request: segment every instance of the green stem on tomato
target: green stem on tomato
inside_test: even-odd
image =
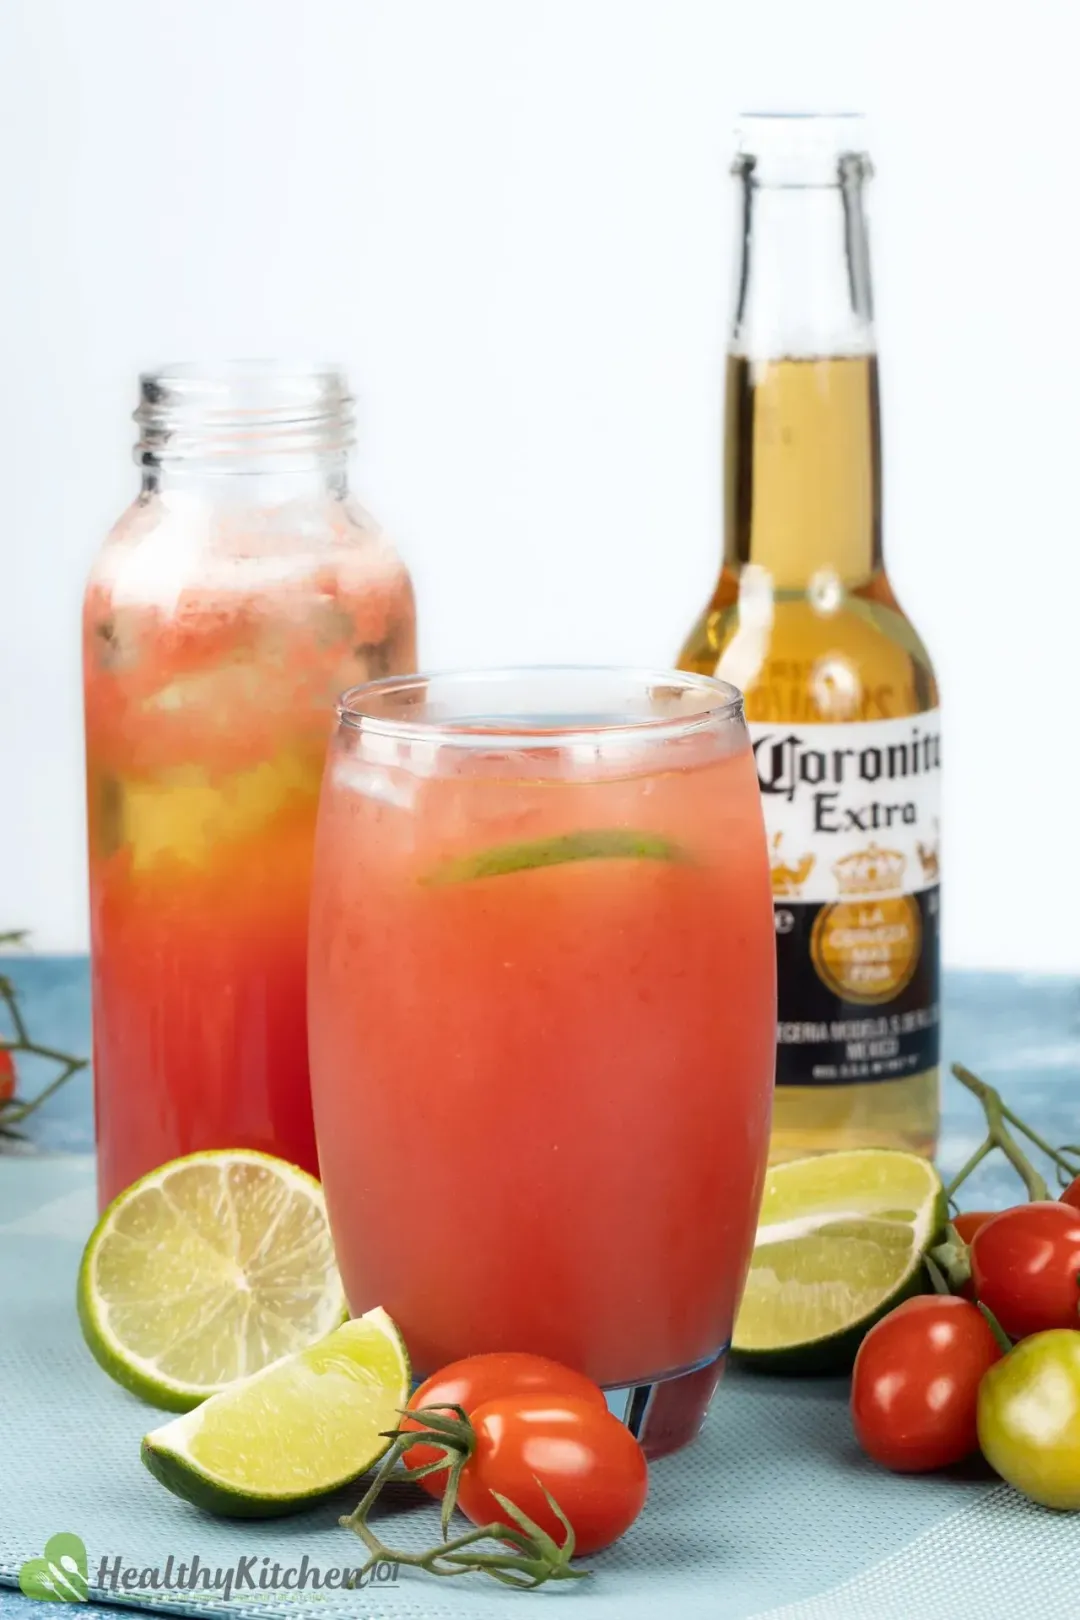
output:
[[[924,1255],[924,1263],[932,1284],[934,1293],[938,1295],[948,1295],[952,1292],[944,1272],[934,1257],[934,1251]]]
[[[952,1073],[981,1103],[987,1123],[987,1134],[983,1144],[945,1190],[947,1198],[952,1199],[957,1189],[981,1160],[994,1148],[1000,1148],[1025,1184],[1029,1200],[1037,1201],[1050,1199],[1049,1186],[1026,1156],[1005,1122],[1007,1118],[1034,1141],[1029,1128],[1005,1107],[998,1092],[960,1064],[953,1064]]]
[[[936,1292],[959,1292],[970,1279],[971,1273],[969,1245],[961,1239],[954,1226],[950,1223],[946,1226],[944,1240],[929,1251],[926,1261]],[[945,1283],[944,1290],[938,1287],[938,1276]]]
[[[67,1058],[62,1071],[33,1098],[25,1102],[13,1102],[0,1112],[0,1119],[5,1127],[21,1124],[39,1108],[76,1073],[87,1067],[87,1060]],[[30,1043],[16,1044],[0,1043],[5,1050],[39,1056],[59,1056],[50,1052],[46,1052]]]
[[[0,1051],[40,1058],[59,1066],[60,1072],[34,1097],[26,1101],[13,1098],[0,1105],[0,1135],[18,1135],[12,1128],[23,1123],[75,1074],[87,1066],[86,1060],[36,1042],[32,1039],[18,1000],[18,993],[10,977],[0,974],[0,1009],[6,1012],[14,1039],[0,1038]],[[25,931],[10,931],[0,932],[0,946],[21,946],[26,940]]]
[[[473,1572],[486,1574],[504,1584],[529,1590],[552,1580],[582,1579],[590,1572],[569,1568],[569,1554],[529,1520],[525,1519],[532,1527],[532,1535],[498,1523],[475,1528],[422,1554],[409,1554],[384,1548],[377,1538],[363,1539],[373,1554],[360,1572],[361,1576],[377,1564],[388,1559],[440,1577],[452,1577]],[[521,1549],[519,1553],[507,1552],[484,1553],[465,1551],[488,1539],[498,1539]],[[548,1542],[556,1556],[550,1556],[540,1542]]]
[[[1014,1346],[995,1315],[989,1308],[980,1301],[976,1300],[977,1308],[987,1322],[1000,1348],[1005,1355],[1009,1354]]]
[[[12,1051],[25,1048],[29,1041],[29,1035],[21,1011],[14,986],[8,977],[0,975],[0,999],[6,1007],[15,1036],[15,1041],[2,1043]]]
[[[483,1573],[505,1585],[531,1590],[551,1580],[580,1579],[589,1572],[568,1567],[576,1546],[573,1530],[558,1503],[541,1484],[546,1500],[565,1532],[561,1545],[506,1497],[492,1493],[513,1524],[492,1523],[455,1538],[448,1538],[449,1523],[457,1498],[460,1477],[475,1448],[475,1435],[465,1411],[458,1406],[419,1408],[401,1413],[402,1419],[426,1421],[427,1428],[396,1429],[385,1436],[392,1442],[366,1492],[352,1513],[339,1519],[341,1526],[352,1530],[363,1542],[370,1556],[361,1574],[384,1560],[418,1568],[443,1578],[472,1572]],[[369,1515],[388,1481],[415,1480],[446,1467],[450,1470],[441,1512],[442,1543],[418,1555],[389,1548],[370,1526]],[[406,1452],[417,1445],[440,1448],[443,1458],[415,1469],[398,1467]],[[484,1553],[472,1550],[478,1543],[492,1539],[516,1550]]]
[[[980,1145],[949,1184],[945,1188],[945,1194],[947,1201],[951,1203],[956,1189],[965,1181],[992,1150],[994,1143],[988,1136]]]
[[[1065,1171],[1071,1181],[1080,1171],[1080,1150],[1065,1144],[1060,1148],[1055,1148],[1021,1118],[1016,1115],[1002,1100],[1001,1109],[1003,1118],[1020,1131],[1061,1170]]]

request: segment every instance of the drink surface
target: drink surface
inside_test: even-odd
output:
[[[714,595],[681,651],[680,668],[721,675],[744,690],[747,717],[762,763],[777,744],[830,758],[828,727],[842,727],[844,747],[879,751],[884,760],[911,740],[911,729],[897,723],[926,716],[920,735],[936,734],[937,688],[929,657],[891,590],[881,557],[879,400],[876,358],[870,353],[750,358],[735,352],[728,358],[725,475],[725,562]],[[932,771],[910,792],[871,791],[824,805],[820,822],[791,820],[789,799],[769,790],[769,770],[762,770],[762,787],[772,848],[780,972],[781,1034],[772,1155],[786,1157],[836,1147],[883,1145],[933,1152],[937,1129],[937,775]],[[883,975],[874,1001],[872,985],[833,984],[834,1004],[822,1007],[817,991],[828,949],[811,955],[813,925],[822,902],[848,899],[857,909],[826,918],[825,928],[853,956],[880,957]],[[842,880],[829,875],[837,859],[862,849],[900,855],[904,865],[882,911],[873,892],[844,896]],[[927,1060],[900,1077],[858,1076],[860,1063],[890,1065],[898,1056],[881,1045],[899,1042],[905,1064],[920,1052]],[[836,1025],[820,1043],[833,1049],[816,1057],[803,1042],[811,1017]],[[905,1046],[899,1032],[905,1020],[931,1025],[935,1034]],[[910,966],[906,1003],[894,1005],[887,992]],[[918,920],[900,898],[920,893]],[[845,1077],[836,1085],[826,1079],[830,1064]]]
[[[182,1153],[218,1146],[256,1147],[317,1171],[308,1088],[304,994],[306,926],[314,820],[334,697],[345,686],[373,675],[410,668],[415,658],[411,589],[405,571],[377,536],[362,537],[353,524],[309,547],[302,526],[285,522],[275,537],[235,514],[220,523],[179,501],[152,519],[137,505],[108,542],[91,579],[83,615],[93,967],[94,1057],[100,1192],[103,1202],[152,1167]]]
[[[688,737],[614,764],[602,748],[529,749],[527,734],[510,750],[475,754],[429,744],[409,763],[344,730],[333,746],[317,835],[309,977],[312,1077],[322,1171],[340,1266],[353,1312],[380,1299],[402,1328],[418,1373],[475,1350],[542,1351],[617,1387],[706,1362],[727,1344],[753,1241],[769,1130],[775,1010],[770,881],[752,758],[741,727],[732,746]]]

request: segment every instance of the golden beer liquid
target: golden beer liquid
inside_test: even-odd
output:
[[[882,564],[879,394],[876,358],[871,354],[769,359],[730,355],[727,370],[725,449],[725,560],[715,591],[681,651],[679,668],[723,676],[744,689],[749,722],[804,724],[900,719],[937,708],[937,686],[928,654],[893,593]],[[938,1073],[937,1067],[897,1080],[835,1085],[777,1086],[771,1156],[773,1160],[845,1147],[886,1146],[933,1154],[938,1130]],[[823,959],[836,960],[827,939],[822,940]]]

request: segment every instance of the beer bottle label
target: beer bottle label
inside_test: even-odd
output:
[[[808,1086],[898,1080],[936,1066],[939,1056],[940,790],[941,768],[940,712],[933,710],[903,719],[845,724],[749,724],[769,837],[778,960],[778,1084]]]

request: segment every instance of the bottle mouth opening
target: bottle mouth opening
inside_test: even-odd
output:
[[[321,464],[328,459],[344,459],[355,441],[355,403],[342,368],[333,364],[283,362],[270,359],[241,359],[207,363],[183,362],[162,365],[139,375],[139,404],[132,417],[141,431],[134,458],[144,468],[175,463],[209,462],[219,471],[256,472],[288,463]]]
[[[753,185],[792,189],[845,186],[872,177],[866,117],[858,112],[751,112],[740,115],[736,125],[736,151],[731,172]]]

